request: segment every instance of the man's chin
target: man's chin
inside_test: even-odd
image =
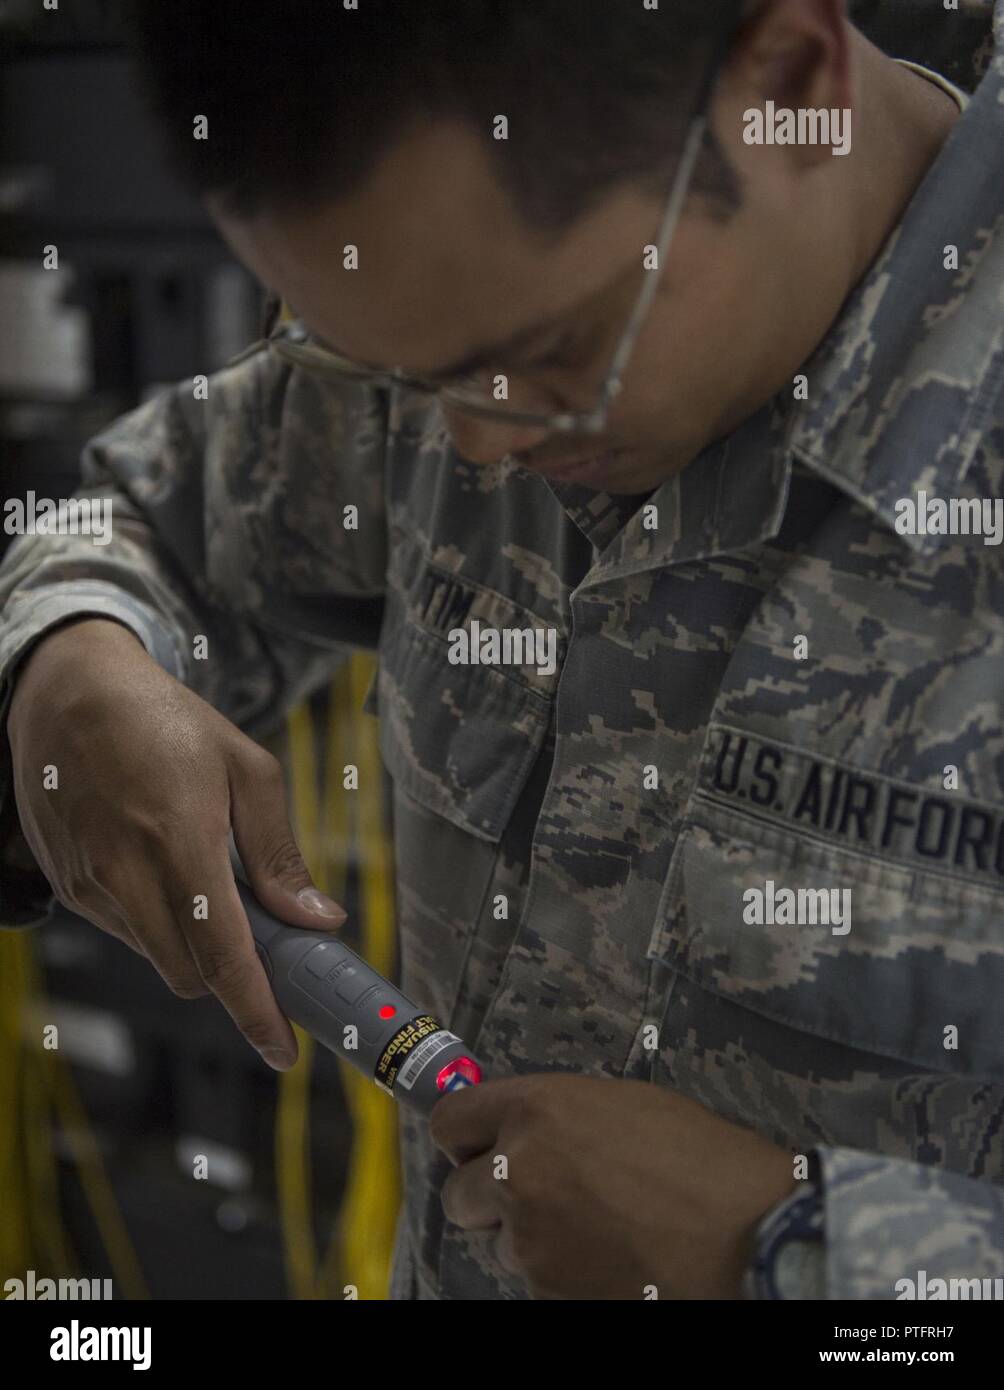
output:
[[[530,469],[557,483],[572,483],[596,491],[628,496],[649,494],[684,467],[686,460],[676,462],[663,450],[657,455],[650,451],[622,449],[599,454],[595,457],[573,465],[552,467],[545,465]]]

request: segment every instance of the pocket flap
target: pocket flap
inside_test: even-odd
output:
[[[804,1031],[935,1070],[1001,1076],[1004,1047],[1001,1005],[1004,987],[1004,893],[843,850],[697,796],[679,837],[663,891],[649,954],[734,1003]],[[849,923],[833,920],[847,899],[823,897],[850,889]],[[946,1046],[953,1029],[957,1029],[957,1047]]]
[[[378,678],[381,753],[396,786],[424,806],[481,839],[499,840],[543,743],[549,719],[550,702],[529,688],[490,668],[449,664],[445,642],[421,630],[401,627],[394,642],[382,647]]]

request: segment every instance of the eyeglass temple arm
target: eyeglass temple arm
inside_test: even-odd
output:
[[[643,322],[658,288],[664,256],[674,236],[688,196],[692,178],[710,122],[710,107],[715,85],[722,66],[745,17],[746,0],[732,0],[731,11],[712,60],[706,68],[696,103],[697,114],[692,121],[672,191],[657,237],[656,273],[648,276],[625,333],[612,362],[598,405],[591,418],[600,422],[610,401],[621,390],[621,376],[632,353]]]
[[[674,188],[664,214],[657,238],[655,273],[648,275],[618,350],[611,364],[607,386],[604,393],[605,400],[616,394],[620,387],[620,377],[633,351],[639,332],[659,286],[661,268],[665,254],[678,226],[686,201],[693,172],[700,152],[708,122],[707,115],[700,115],[694,121],[686,141]]]

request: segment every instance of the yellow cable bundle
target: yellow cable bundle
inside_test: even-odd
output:
[[[57,1277],[61,1274],[74,1275],[78,1272],[78,1262],[70,1250],[68,1236],[62,1223],[58,1177],[53,1147],[52,1104],[55,1068],[67,1069],[61,1057],[42,1046],[45,996],[41,972],[35,953],[37,938],[24,932],[16,942],[20,945],[22,1002],[21,1019],[23,1048],[21,1116],[24,1128],[30,1220],[36,1269],[42,1266]]]
[[[79,1262],[71,1252],[61,1218],[51,1125],[52,1107],[56,1109],[81,1179],[84,1194],[109,1257],[117,1293],[132,1300],[150,1297],[139,1262],[69,1067],[58,1050],[42,1047],[43,1029],[47,1022],[44,990],[29,933],[0,933],[0,1105],[11,1118],[0,1133],[0,1186],[5,1202],[4,1218],[0,1223],[0,1265],[5,1277],[23,1278],[30,1267],[50,1279],[78,1273]]]
[[[22,1029],[22,1011],[25,998],[25,954],[29,947],[21,932],[0,932],[0,1118],[0,1195],[3,1201],[3,1212],[0,1221],[0,1283],[9,1278],[24,1278],[28,1268],[34,1267],[29,1214],[30,1193],[24,1139],[23,1112],[24,1063]]]
[[[150,1296],[135,1250],[103,1162],[100,1151],[67,1065],[56,1053],[43,1054],[51,1060],[50,1081],[57,1110],[81,1178],[83,1189],[111,1263],[116,1294],[128,1300],[147,1300]]]
[[[297,1028],[302,1061],[280,1078],[280,1102],[277,1120],[277,1167],[287,1265],[292,1293],[297,1298],[341,1298],[346,1285],[354,1286],[360,1299],[385,1298],[399,1198],[396,1108],[366,1077],[343,1063],[340,1069],[353,1128],[353,1148],[341,1214],[319,1270],[310,1213],[309,1146],[309,1077],[312,1043],[304,1047],[305,1035]],[[323,817],[318,803],[316,743],[310,706],[303,705],[291,714],[287,727],[293,808],[298,839],[316,885],[339,900],[345,893],[345,860],[352,842],[356,846],[359,880],[360,952],[382,973],[390,975],[394,964],[393,870],[384,820],[381,767],[374,721],[364,716],[360,705],[374,667],[373,657],[357,653],[333,678],[329,696]],[[358,791],[344,788],[344,767],[354,761],[359,770]]]
[[[279,1077],[276,1114],[275,1157],[277,1192],[288,1284],[294,1299],[313,1299],[317,1259],[311,1215],[309,1120],[310,1085],[314,1043],[311,1037],[293,1023],[299,1050],[298,1063]],[[315,778],[317,765],[312,716],[309,704],[303,704],[290,713],[287,724],[290,775],[293,791],[293,819],[295,832],[314,882],[326,892],[326,866],[319,857],[318,798]]]
[[[354,798],[361,929],[360,953],[382,974],[390,976],[394,965],[393,869],[383,812],[382,773],[375,722],[362,712],[362,703],[374,669],[374,657],[357,652],[348,663],[348,699],[333,706],[328,777],[329,817],[335,814],[334,802]],[[353,1123],[354,1141],[341,1221],[341,1254],[345,1282],[355,1286],[361,1299],[385,1298],[399,1201],[397,1153],[397,1119],[395,1105],[358,1071],[343,1063],[340,1068]],[[353,793],[342,790],[344,737],[340,732],[343,720],[359,772],[358,791]],[[329,1290],[335,1282],[330,1251],[322,1282]]]

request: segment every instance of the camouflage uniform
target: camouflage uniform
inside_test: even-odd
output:
[[[665,1084],[821,1164],[825,1206],[825,1293],[832,1298],[890,1298],[900,1276],[981,1277],[1004,1274],[1004,722],[1004,592],[998,551],[977,536],[897,535],[894,502],[917,493],[990,499],[1002,494],[1004,3],[998,3],[995,57],[983,42],[979,90],[880,257],[808,364],[809,401],[785,393],[654,494],[660,529],[647,531],[638,502],[547,481],[510,465],[472,466],[453,453],[434,405],[396,393],[321,381],[262,352],[214,376],[206,403],[183,382],[112,425],[85,449],[86,489],[115,497],[115,540],[102,549],[85,538],[19,538],[1,568],[0,670],[7,690],[19,659],[42,631],[78,612],[105,613],[132,627],[162,664],[250,732],[265,731],[355,645],[379,646],[379,677],[370,698],[393,787],[403,986],[468,1041],[495,1075],[556,1070]],[[406,1193],[393,1290],[400,1297],[521,1298],[525,1291],[497,1265],[489,1238],[445,1225],[438,1193],[447,1168],[421,1122],[401,1113]],[[990,4],[862,5],[862,16],[877,26],[891,12],[946,49],[893,48],[974,87],[973,56],[989,28]],[[852,931],[742,923],[742,892],[769,879],[787,887],[854,887]],[[558,671],[449,664],[447,632],[476,620],[497,627],[556,627]],[[47,893],[32,871],[7,879],[6,925],[37,921]],[[194,633],[208,635],[212,661],[190,661]],[[18,843],[7,786],[5,831],[11,860]],[[360,530],[343,529],[346,505],[360,507]],[[947,245],[959,246],[959,271],[943,269]],[[945,766],[958,767],[958,789],[945,790]]]

